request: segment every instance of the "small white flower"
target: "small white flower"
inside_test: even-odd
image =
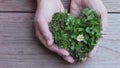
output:
[[[84,36],[81,34],[77,36],[77,41],[81,42],[82,41],[84,40]]]

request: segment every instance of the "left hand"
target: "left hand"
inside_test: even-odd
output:
[[[70,11],[71,14],[77,17],[80,13],[81,13],[82,9],[86,8],[90,8],[94,10],[95,10],[95,11],[98,15],[99,17],[100,15],[101,24],[102,22],[102,26],[103,32],[107,26],[107,10],[103,4],[101,0],[71,0],[71,4]],[[98,46],[99,45],[95,46],[91,52],[89,53],[89,57],[95,56],[93,55],[95,54],[98,47]],[[102,39],[98,40],[100,41]],[[99,43],[99,42],[98,42],[98,43]]]
[[[74,61],[74,60],[70,55],[70,53],[66,50],[62,48],[58,48],[55,44],[53,39],[51,31],[49,29],[49,23],[51,22],[53,14],[57,12],[63,12],[64,10],[63,4],[62,4],[61,0],[48,0],[50,1],[46,0],[37,0],[37,8],[34,20],[35,21],[34,25],[35,23],[35,29],[36,37],[40,40],[43,45],[51,51],[54,51],[52,52],[56,53],[64,59],[70,63],[73,63]]]

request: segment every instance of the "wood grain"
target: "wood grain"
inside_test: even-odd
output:
[[[35,38],[34,31],[33,23],[34,13],[0,13],[0,68],[120,68],[120,30],[120,14],[109,14],[109,27],[107,28],[105,37],[100,42],[100,46],[97,53],[94,57],[89,59],[85,62],[81,64],[80,63],[76,64],[68,64],[58,56],[53,53],[49,51],[41,45],[39,41]],[[15,0],[11,0],[13,1]]]
[[[0,11],[22,11],[31,12],[35,12],[36,6],[36,0],[0,0]],[[103,0],[103,2],[107,8],[109,12],[120,12],[120,7],[119,9],[120,5],[120,0]],[[70,2],[70,0],[62,0],[63,4],[64,4],[65,8],[69,8]]]

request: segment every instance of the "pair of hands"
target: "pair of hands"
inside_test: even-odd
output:
[[[49,29],[49,23],[51,22],[53,14],[57,12],[63,12],[64,10],[63,4],[62,4],[61,0],[37,0],[37,8],[34,21],[35,21],[35,30],[37,38],[40,40],[45,47],[61,56],[64,59],[70,63],[73,63],[74,61],[73,57],[70,56],[68,51],[64,49],[60,48],[59,48],[54,44],[54,40],[53,39],[52,34]],[[102,25],[103,31],[107,25],[107,10],[103,4],[101,0],[71,0],[70,13],[75,16],[78,16],[82,10],[83,9],[87,7],[95,10],[96,12],[100,17],[100,18]],[[97,45],[89,54],[89,57],[92,57],[95,53],[98,47]]]

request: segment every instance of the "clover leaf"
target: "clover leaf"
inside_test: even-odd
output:
[[[86,8],[85,8],[77,18],[70,14],[69,14],[67,10],[66,10],[63,12],[61,12],[55,13],[52,19],[50,26],[49,26],[52,33],[53,33],[53,37],[55,42],[58,47],[63,48],[64,48],[69,51],[71,56],[77,61],[81,62],[87,57],[88,57],[89,52],[95,47],[93,46],[96,46],[98,40],[101,36],[101,29],[102,31],[100,20],[98,16],[92,9]]]

